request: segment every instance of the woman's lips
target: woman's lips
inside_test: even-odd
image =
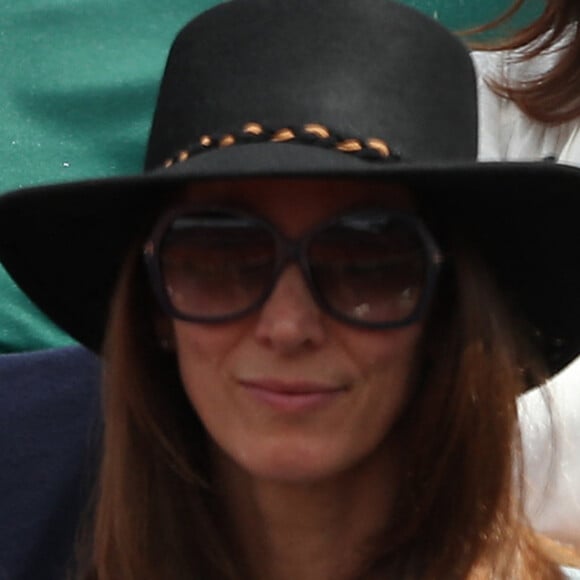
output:
[[[313,410],[329,404],[335,400],[346,391],[345,387],[306,381],[283,381],[271,379],[263,380],[241,380],[240,384],[253,399],[274,409],[281,412],[301,412]]]

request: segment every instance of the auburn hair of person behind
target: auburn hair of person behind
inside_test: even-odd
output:
[[[575,0],[546,0],[544,10],[536,19],[507,38],[485,42],[472,43],[472,47],[481,50],[517,50],[515,60],[521,62],[529,61],[541,54],[555,50],[558,50],[558,62],[552,67],[534,78],[518,80],[499,78],[490,80],[490,86],[497,93],[512,100],[526,115],[543,123],[556,124],[572,120],[580,116],[580,32],[577,27],[580,17],[580,4]],[[525,4],[526,0],[516,0],[508,11],[488,24],[466,31],[467,35],[494,30],[509,21],[513,16]]]
[[[402,478],[393,516],[380,536],[373,539],[372,556],[358,578],[468,579],[472,580],[561,579],[559,568],[544,553],[526,523],[521,504],[522,494],[513,491],[513,464],[519,465],[520,454],[516,399],[531,379],[521,369],[535,367],[527,344],[511,331],[513,321],[485,267],[470,252],[458,251],[443,277],[425,333],[424,360],[416,390],[397,428],[402,447]],[[250,580],[234,551],[217,489],[213,489],[206,435],[180,383],[173,353],[161,351],[156,334],[156,310],[140,259],[140,248],[135,249],[126,263],[114,299],[105,347],[105,421],[104,452],[93,515],[88,524],[75,578],[86,580],[161,580],[187,578],[194,580]]]

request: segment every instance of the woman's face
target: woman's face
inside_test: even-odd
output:
[[[312,481],[334,476],[363,463],[386,441],[409,396],[414,372],[419,365],[419,341],[423,330],[420,322],[399,329],[373,330],[350,326],[334,319],[317,306],[297,265],[290,264],[282,273],[271,295],[260,310],[239,320],[215,324],[202,324],[173,320],[171,324],[178,362],[185,391],[208,432],[223,456],[253,476],[284,481]],[[322,221],[356,204],[384,205],[388,208],[407,209],[412,207],[412,197],[400,187],[375,183],[348,181],[269,180],[220,183],[190,189],[185,198],[225,205],[229,202],[265,217],[288,237],[297,237]]]

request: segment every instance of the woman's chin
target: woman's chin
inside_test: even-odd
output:
[[[306,444],[302,442],[293,445],[291,441],[286,440],[278,444],[254,445],[251,453],[246,453],[242,450],[232,450],[228,455],[228,459],[249,476],[258,480],[291,484],[310,484],[335,479],[361,461],[362,458],[351,453],[344,453],[330,445],[321,442]]]

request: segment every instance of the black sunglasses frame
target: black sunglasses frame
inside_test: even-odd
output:
[[[268,299],[274,289],[283,270],[291,263],[297,263],[310,292],[319,308],[335,319],[352,326],[369,329],[379,329],[398,328],[410,325],[422,319],[432,298],[440,270],[444,260],[443,255],[434,239],[422,221],[415,215],[400,211],[387,210],[380,207],[369,207],[340,214],[322,222],[296,239],[285,236],[269,221],[249,212],[226,206],[204,205],[193,202],[172,207],[159,218],[143,248],[143,256],[153,291],[163,311],[172,318],[194,323],[213,324],[224,323],[240,319],[260,309]],[[377,215],[379,213],[393,218],[414,230],[422,243],[426,261],[425,283],[420,298],[411,314],[400,320],[383,322],[367,321],[347,316],[331,306],[317,287],[312,274],[307,254],[310,243],[320,232],[346,219],[352,219],[357,216]],[[268,231],[275,243],[276,261],[270,281],[259,298],[247,308],[220,316],[196,316],[183,313],[176,309],[169,298],[164,283],[159,253],[164,237],[170,226],[177,218],[192,213],[213,213],[227,215],[246,220]]]

